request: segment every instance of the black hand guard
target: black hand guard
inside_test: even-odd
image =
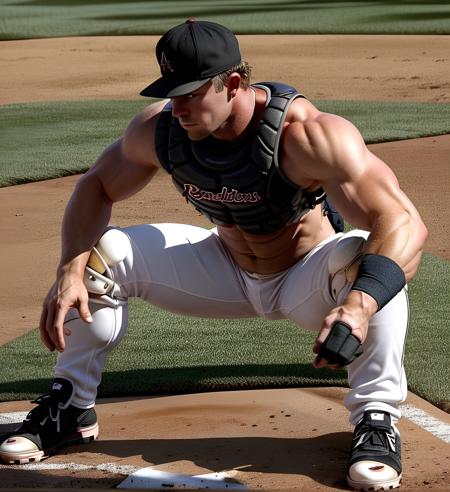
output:
[[[326,359],[330,365],[336,364],[340,367],[344,366],[350,363],[362,354],[363,352],[362,346],[358,338],[353,335],[349,326],[342,322],[336,322],[331,329],[329,334],[322,345],[318,355],[320,359]]]

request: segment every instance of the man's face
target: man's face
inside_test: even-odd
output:
[[[228,99],[226,88],[217,94],[211,82],[207,82],[206,84],[190,94],[172,98],[172,115],[178,119],[180,124],[186,131],[190,140],[200,140],[222,129],[230,115],[231,111],[231,103]]]

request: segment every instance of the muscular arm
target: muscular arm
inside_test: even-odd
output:
[[[291,180],[300,184],[309,183],[323,186],[334,205],[347,221],[353,226],[370,231],[365,252],[386,256],[398,264],[404,272],[408,282],[413,277],[417,270],[427,234],[427,230],[414,206],[400,188],[396,177],[387,165],[368,150],[359,132],[351,123],[337,116],[316,112],[310,120],[292,123],[287,129],[284,140],[284,152],[283,169]],[[367,293],[352,289],[341,305],[332,310],[325,319],[314,349],[317,354],[334,321],[343,321],[350,325],[355,336],[364,342],[367,332],[368,321],[378,308],[377,302]]]
[[[346,220],[354,226],[370,231],[366,252],[379,254],[392,258],[404,271],[408,281],[412,278],[417,269],[426,235],[426,229],[415,207],[400,188],[395,175],[387,165],[367,149],[359,132],[351,123],[339,117],[322,113],[311,122],[290,125],[288,129],[287,147],[288,157],[284,169],[287,175],[295,182],[304,181],[305,177],[322,185],[333,203]]]
[[[65,211],[62,226],[62,254],[59,268],[63,269],[79,263],[79,257],[88,254],[108,224],[111,214],[113,203],[131,196],[145,186],[155,174],[157,168],[152,165],[142,165],[131,160],[124,151],[124,140],[120,139],[105,150],[96,163],[79,181]],[[81,261],[81,271],[84,271],[85,262]]]
[[[50,349],[64,350],[63,321],[70,307],[76,307],[85,321],[90,322],[91,318],[88,307],[88,295],[83,283],[83,275],[91,249],[104,231],[109,221],[113,204],[135,194],[151,180],[158,168],[153,141],[155,121],[162,105],[152,105],[133,120],[122,137],[107,148],[100,156],[92,168],[80,179],[66,208],[62,224],[62,247],[61,258],[57,273],[57,280],[45,299],[40,322],[41,337],[45,345]]]

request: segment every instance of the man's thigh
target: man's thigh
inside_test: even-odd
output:
[[[170,311],[197,316],[225,318],[249,317],[256,316],[242,289],[242,283],[238,270],[216,234],[209,230],[184,224],[157,224],[135,226],[123,229],[130,239],[131,253],[115,271],[123,297],[139,297]]]
[[[330,237],[315,248],[302,260],[293,266],[285,280],[280,297],[281,311],[285,317],[307,329],[316,331],[320,329],[324,319],[331,309],[342,301],[342,294],[350,289],[351,283],[346,277],[346,270],[362,253],[368,233],[360,230],[353,230],[345,234],[340,233]]]

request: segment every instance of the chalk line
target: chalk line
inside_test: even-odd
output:
[[[399,406],[403,416],[440,439],[446,443],[450,443],[450,425],[443,422],[437,418],[430,415],[425,411],[411,405],[404,404],[404,405]]]
[[[13,413],[8,413],[0,414],[0,425],[2,425],[18,423],[22,422],[26,417],[28,413],[29,412],[11,412]]]

